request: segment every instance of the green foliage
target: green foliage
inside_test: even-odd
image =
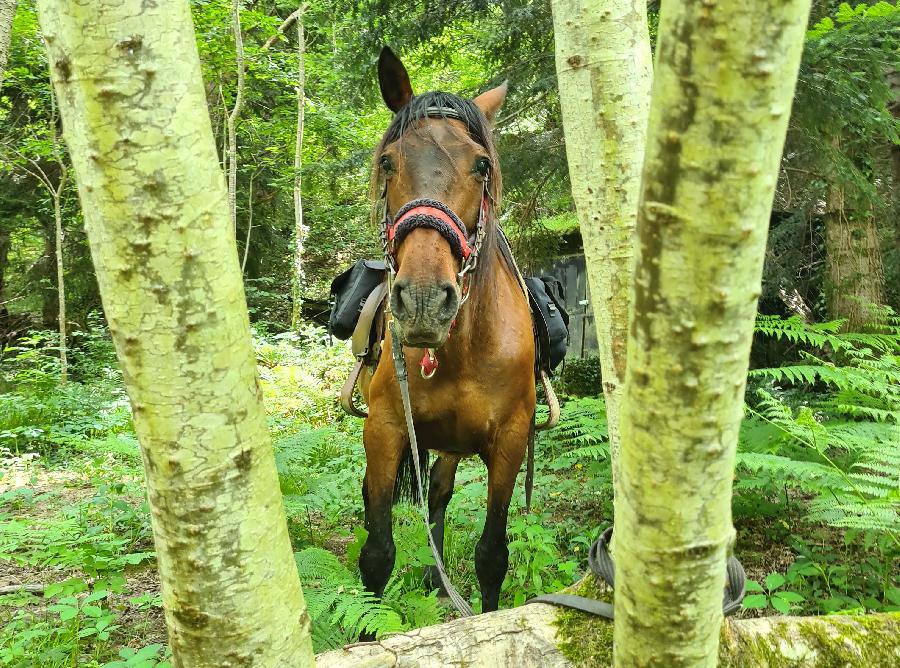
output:
[[[805,600],[803,595],[785,588],[788,581],[785,577],[777,573],[771,573],[765,577],[764,587],[755,581],[749,579],[746,584],[746,590],[748,594],[743,601],[743,608],[748,609],[757,609],[769,607],[782,614],[789,614],[793,610],[797,608],[797,604]]]
[[[309,613],[313,620],[312,631],[314,646],[317,651],[339,647],[356,640],[361,632],[381,634],[406,630],[398,614],[388,605],[378,600],[369,592],[365,590],[356,574],[352,572],[331,553],[323,549],[311,547],[296,554],[297,567],[302,580]]]
[[[599,396],[602,392],[602,377],[600,359],[596,354],[582,358],[572,357],[566,358],[560,376],[560,389],[567,394],[574,396]]]
[[[885,324],[868,333],[841,333],[841,321],[809,325],[796,318],[759,317],[757,334],[786,340],[798,346],[792,353],[800,364],[750,371],[747,412],[738,448],[735,511],[739,532],[744,519],[758,515],[791,519],[795,533],[786,538],[797,558],[784,574],[771,573],[763,586],[753,583],[744,606],[750,608],[816,613],[896,610],[898,593],[892,572],[900,551],[900,454],[896,451],[900,429],[900,331],[892,314],[886,314]]]
[[[750,380],[759,385],[748,411],[752,420],[764,421],[778,432],[766,441],[746,442],[738,455],[738,467],[751,474],[738,482],[737,489],[793,488],[813,497],[807,506],[808,520],[840,527],[881,531],[895,537],[900,527],[900,454],[896,449],[900,418],[900,328],[888,324],[875,334],[840,334],[838,322],[806,327],[798,318],[780,322],[768,317],[760,322],[759,333],[789,338],[821,349],[819,356],[802,350],[799,355],[807,364],[751,371]],[[813,396],[809,392],[814,386],[823,390]]]

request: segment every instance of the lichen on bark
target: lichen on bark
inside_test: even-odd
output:
[[[730,503],[735,451],[769,217],[810,5],[809,0],[768,0],[750,4],[739,0],[676,0],[662,5],[638,227],[638,248],[624,398],[620,423],[622,444],[615,510],[616,542],[615,660],[617,666],[715,666],[726,559],[734,538]]]
[[[218,164],[201,77],[188,0],[101,0],[89,3],[40,0],[37,7],[73,164],[104,307],[131,402],[136,433],[141,444],[165,611],[175,666],[300,666],[313,664],[309,624],[292,555],[258,382],[235,240],[230,223],[225,183]]]
[[[605,0],[602,4],[586,0],[552,0],[557,73],[570,179],[583,240],[602,371],[613,473],[617,479],[619,440],[618,418],[624,380],[629,306],[631,301],[635,227],[650,94],[651,58],[645,0]]]

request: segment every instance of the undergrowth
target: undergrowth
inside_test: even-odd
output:
[[[121,381],[105,331],[97,322],[73,349],[73,382],[59,388],[52,335],[38,333],[3,352],[0,434],[3,469],[0,491],[0,563],[24,573],[41,572],[51,585],[42,595],[24,593],[0,596],[0,666],[168,666],[166,645],[125,622],[128,614],[159,620],[159,592],[137,588],[133,578],[155,563],[148,514],[141,485],[141,459]],[[758,336],[778,339],[785,344],[785,366],[750,372],[745,419],[738,446],[734,514],[738,535],[763,530],[762,542],[788,545],[792,561],[751,581],[747,607],[797,613],[899,609],[900,597],[896,579],[898,516],[900,389],[897,322],[892,320],[873,333],[842,333],[840,323],[806,324],[796,319],[759,317]],[[318,652],[356,640],[362,632],[384,635],[444,621],[456,614],[422,583],[432,559],[416,509],[402,503],[394,509],[397,562],[383,599],[377,600],[363,589],[356,564],[365,537],[360,488],[365,468],[360,421],[342,416],[333,399],[353,360],[344,346],[330,346],[321,330],[309,329],[298,335],[256,334],[255,343],[288,525],[313,624],[313,642]],[[512,500],[508,528],[510,566],[501,591],[501,607],[516,606],[535,595],[556,591],[576,581],[584,570],[588,546],[612,520],[612,486],[603,398],[565,396],[560,426],[538,435],[533,512],[525,514],[522,474]],[[461,462],[446,521],[445,561],[452,579],[477,612],[481,604],[473,553],[484,522],[487,475],[478,459]],[[745,564],[765,563],[765,556],[738,552]]]

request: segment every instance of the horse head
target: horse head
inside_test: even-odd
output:
[[[492,211],[501,191],[498,160],[491,136],[491,124],[506,95],[506,83],[469,100],[438,91],[414,96],[406,68],[387,46],[381,52],[378,65],[379,84],[384,101],[395,115],[374,156],[373,187],[381,190],[384,209],[382,234],[396,273],[390,298],[391,311],[398,322],[403,345],[437,349],[445,342],[462,304],[477,281],[473,280],[486,239],[493,234]]]

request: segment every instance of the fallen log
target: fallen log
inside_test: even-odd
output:
[[[442,668],[446,666],[540,668],[554,668],[568,666],[610,666],[612,661],[612,623],[601,618],[544,604],[531,605],[465,618],[388,637],[374,643],[360,643],[318,655],[316,661],[317,668]],[[719,664],[720,668],[815,668],[819,667],[884,668],[900,665],[900,612],[866,615],[840,615],[816,617],[774,617],[726,620],[720,635]]]

